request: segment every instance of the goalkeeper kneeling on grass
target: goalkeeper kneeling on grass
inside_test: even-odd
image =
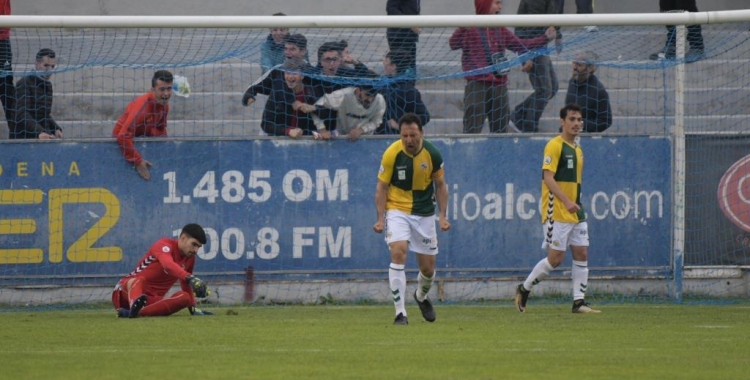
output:
[[[206,242],[206,234],[199,224],[187,224],[182,229],[178,239],[168,238],[161,238],[151,246],[149,250],[139,261],[134,270],[120,280],[115,287],[112,294],[112,302],[119,318],[133,318],[149,316],[167,316],[187,308],[192,315],[212,315],[211,312],[196,309],[196,297],[205,299],[210,293],[205,282],[193,275],[196,253]],[[182,289],[165,298],[167,293],[178,280]]]

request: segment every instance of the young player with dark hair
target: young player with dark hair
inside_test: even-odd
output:
[[[572,255],[573,313],[600,313],[583,300],[588,286],[588,249],[589,243],[588,228],[581,202],[581,189],[583,166],[583,153],[577,139],[582,130],[583,120],[580,107],[575,104],[568,104],[560,110],[561,134],[548,142],[545,147],[542,168],[542,192],[540,200],[544,239],[541,247],[547,250],[547,256],[538,262],[523,283],[518,285],[516,290],[515,303],[519,312],[525,312],[527,303],[532,287],[548,277],[550,273],[562,263],[569,245]]]
[[[200,225],[192,223],[184,226],[178,239],[168,238],[161,238],[151,246],[149,250],[139,261],[134,270],[120,280],[115,287],[112,294],[112,303],[120,318],[133,318],[149,316],[167,316],[186,308],[194,315],[212,315],[212,313],[195,308],[196,302],[195,297],[206,298],[210,293],[205,282],[193,275],[196,253],[206,242],[206,233]],[[166,299],[165,296],[178,280],[182,289],[176,292]]]

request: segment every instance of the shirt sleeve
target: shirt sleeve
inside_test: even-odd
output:
[[[612,122],[612,113],[608,94],[603,88],[599,94],[598,101],[599,99],[598,110],[598,131],[601,132],[605,130],[611,126]]]
[[[381,94],[377,94],[375,104],[370,107],[376,107],[374,112],[371,113],[369,118],[363,123],[360,126],[363,130],[365,134],[370,134],[379,126],[383,119],[385,112],[385,102]]]
[[[143,160],[141,155],[135,148],[133,141],[136,125],[142,121],[146,105],[146,97],[139,97],[129,104],[125,112],[118,122],[119,128],[116,127],[117,133],[116,138],[121,151],[125,159],[135,165],[140,165]]]
[[[182,281],[190,275],[191,273],[187,271],[177,264],[172,257],[171,251],[165,252],[162,249],[161,252],[158,248],[151,251],[153,255],[154,255],[161,265],[164,270],[164,273],[171,276],[179,278]]]
[[[517,53],[525,53],[534,48],[541,47],[547,45],[549,41],[545,34],[534,38],[526,39],[521,39],[504,27],[500,29],[504,44],[507,49]]]
[[[576,83],[571,79],[568,84],[568,88],[565,99],[565,104],[576,103]]]
[[[464,41],[467,30],[466,28],[457,28],[453,33],[449,39],[449,46],[451,50],[463,49],[464,45]]]
[[[255,99],[257,94],[270,95],[272,87],[273,81],[272,75],[278,75],[273,72],[282,65],[277,65],[265,71],[263,75],[257,80],[247,88],[243,95],[242,103],[245,104],[250,98]]]
[[[556,143],[554,139],[545,145],[542,171],[546,170],[551,172],[556,173],[558,166],[559,161],[562,147],[561,144]]]
[[[180,286],[182,290],[189,294],[191,302],[190,301],[191,306],[195,306],[196,303],[192,288],[191,288],[185,278],[180,278]],[[193,274],[195,260],[194,256],[189,260],[185,270],[189,275]]]
[[[327,94],[326,94],[321,97],[316,101],[315,106],[319,108],[326,108],[334,110],[338,110],[341,106],[345,98],[343,90],[337,90]]]
[[[433,171],[430,178],[435,179],[440,178],[444,176],[444,162],[441,154],[437,151],[431,152],[433,168]]]
[[[16,92],[16,110],[15,119],[17,126],[17,131],[25,135],[32,135],[36,138],[38,137],[39,133],[44,132],[44,128],[38,123],[37,123],[27,102],[31,101],[34,98],[35,94],[32,87],[26,81],[25,77],[18,81]]]
[[[393,174],[393,170],[395,162],[395,156],[392,152],[393,148],[392,146],[385,151],[381,160],[381,164],[378,173],[378,179],[385,183],[390,183]]]

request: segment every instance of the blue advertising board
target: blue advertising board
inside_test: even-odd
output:
[[[365,139],[352,143],[340,140],[327,142],[261,139],[249,140],[195,141],[149,140],[136,143],[142,155],[153,163],[150,181],[144,181],[122,157],[115,142],[4,143],[0,155],[0,276],[8,278],[91,275],[114,276],[128,273],[153,242],[163,236],[176,237],[182,225],[193,221],[204,226],[210,239],[199,254],[198,272],[216,274],[242,271],[250,265],[257,271],[291,271],[317,273],[388,268],[389,256],[383,236],[373,232],[376,177],[382,153],[394,139]],[[440,138],[432,140],[444,156],[449,195],[448,217],[453,227],[447,232],[439,232],[438,267],[442,270],[529,270],[544,254],[539,209],[542,153],[548,137],[485,137]],[[588,219],[591,241],[589,266],[594,267],[650,268],[670,266],[671,226],[671,144],[667,138],[634,136],[613,138],[582,137],[584,157],[583,204]]]

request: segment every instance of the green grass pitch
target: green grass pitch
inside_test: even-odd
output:
[[[168,318],[117,319],[111,310],[14,311],[0,312],[0,378],[7,379],[312,379],[744,379],[750,378],[750,302],[727,305],[690,306],[686,305],[626,304],[600,305],[603,314],[573,315],[568,304],[531,304],[524,315],[507,304],[486,306],[448,305],[435,304],[438,317],[436,323],[423,322],[415,305],[408,304],[410,326],[392,326],[393,306],[261,306],[212,309],[218,314],[210,317],[191,317],[186,310]]]

